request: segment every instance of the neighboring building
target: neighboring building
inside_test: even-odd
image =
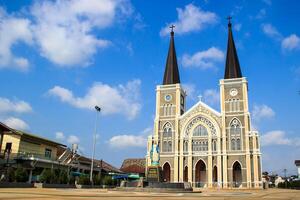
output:
[[[135,159],[126,159],[124,160],[120,169],[122,172],[130,174],[130,173],[137,174],[138,174],[143,177],[145,176],[145,169],[146,159],[144,158],[139,158]]]
[[[295,160],[295,164],[298,169],[298,179],[300,179],[300,160]]]
[[[72,151],[63,144],[58,143],[45,138],[44,138],[11,128],[0,122],[0,175],[6,172],[6,166],[14,168],[20,167],[28,170],[29,174],[29,182],[36,180],[33,176],[41,174],[43,170],[48,168],[55,169],[69,169],[69,171],[84,173],[90,175],[91,159],[76,153],[72,153]],[[121,173],[120,170],[104,161],[100,160],[94,160],[94,174],[99,174],[101,170],[102,174],[107,174],[110,172]]]
[[[183,89],[180,79],[176,55],[173,29],[171,32],[171,36],[169,49],[163,81],[163,85],[158,85],[156,89],[156,115],[154,123],[154,135],[148,138],[147,157],[147,166],[151,164],[150,153],[153,143],[158,144],[160,148],[160,165],[163,170],[164,179],[171,182],[190,182],[195,187],[219,187],[226,188],[230,187],[249,188],[261,188],[262,186],[260,145],[258,132],[253,130],[251,126],[251,121],[248,103],[248,84],[247,80],[242,74],[232,34],[232,26],[229,21],[228,28],[228,43],[224,78],[220,80],[220,92],[221,112],[217,111],[210,107],[200,100],[198,103],[188,110],[186,110],[186,93]]]
[[[73,153],[71,149],[64,147],[60,147],[58,150],[58,160],[62,165],[66,165],[70,167],[71,171],[78,172],[86,174],[90,174],[91,164],[91,158],[88,158],[82,155],[75,153]],[[94,162],[93,174],[99,174],[100,172],[104,174],[107,174],[111,172],[116,173],[121,173],[121,171],[117,168],[102,160],[99,160],[95,159]]]
[[[52,141],[48,139],[44,138],[11,128],[0,122],[0,158],[2,158],[0,164],[3,168],[8,165],[11,167],[15,168],[18,166],[29,170],[30,180],[31,180],[32,171],[34,170],[41,171],[45,168],[57,168],[60,164],[57,160],[57,149],[60,147],[65,145]]]

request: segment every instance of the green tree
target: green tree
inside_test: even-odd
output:
[[[80,176],[78,180],[78,184],[85,185],[89,185],[90,183],[89,176],[84,174],[80,175]]]
[[[52,182],[53,174],[51,169],[44,169],[41,174],[40,177],[40,181],[44,183],[50,183]]]
[[[29,177],[27,171],[25,169],[18,167],[15,171],[14,173],[15,177],[15,181],[20,182],[27,182]]]

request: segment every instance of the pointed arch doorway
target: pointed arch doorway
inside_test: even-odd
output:
[[[167,161],[163,166],[163,181],[166,182],[170,182],[170,181],[171,175],[170,177],[171,169],[170,165]]]
[[[202,161],[204,160],[199,160],[196,165],[195,170],[195,186],[198,187],[204,187],[206,185],[207,179],[206,164]]]
[[[241,165],[237,160],[233,165],[232,170],[233,180],[232,178],[233,182],[233,187],[240,187],[242,184],[242,169]]]

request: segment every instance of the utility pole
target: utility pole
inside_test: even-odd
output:
[[[282,170],[284,171],[285,181],[285,188],[287,188],[287,169]]]
[[[94,185],[93,182],[93,175],[94,159],[95,152],[96,140],[97,128],[98,114],[100,113],[101,109],[100,107],[96,106],[95,107],[96,113],[95,128],[93,136],[93,145],[92,158],[91,162],[90,177],[90,182],[92,186]]]

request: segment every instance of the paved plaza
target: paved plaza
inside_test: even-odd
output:
[[[215,200],[240,199],[247,200],[259,200],[266,199],[279,200],[283,199],[290,200],[300,200],[300,190],[282,190],[278,189],[258,190],[223,190],[219,191],[215,190],[203,190],[202,193],[154,193],[132,192],[124,192],[95,189],[52,189],[22,188],[14,189],[11,188],[7,189],[0,189],[0,200],[19,200],[23,199],[38,200],[40,199],[45,200],[51,200],[55,199],[59,200],[66,199],[90,199],[133,200],[140,200],[144,199],[149,200],[160,200],[162,199],[169,200],[173,199],[178,200],[192,199]]]

